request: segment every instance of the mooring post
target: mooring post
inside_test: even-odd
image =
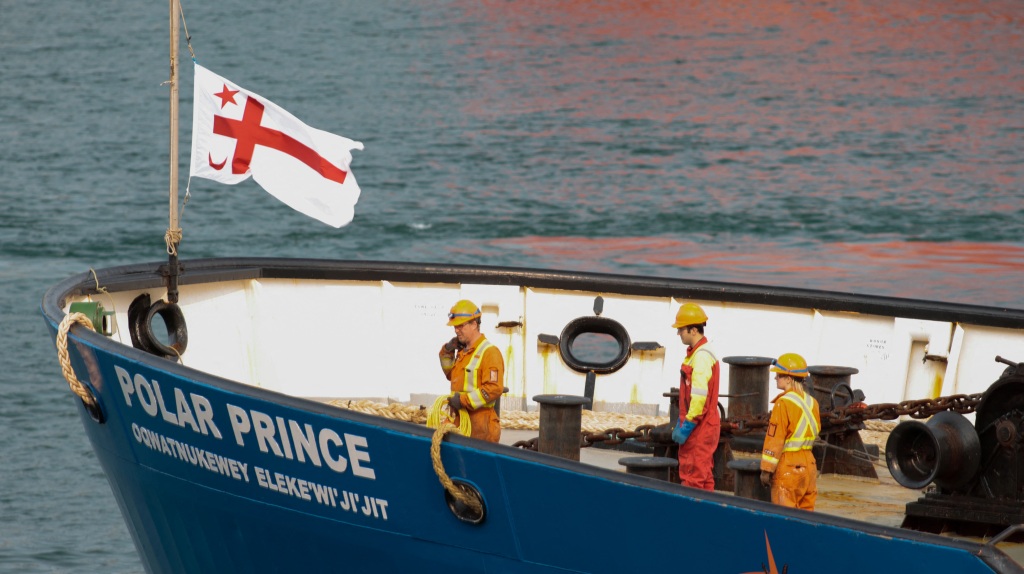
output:
[[[764,414],[768,411],[770,374],[768,370],[773,361],[771,357],[749,356],[729,356],[722,359],[729,367],[729,392],[719,396],[728,398],[727,418],[740,418]],[[730,464],[733,459],[732,450],[760,453],[763,446],[764,432],[754,432],[747,435],[724,435],[715,453],[713,471],[716,490],[734,492],[736,488],[736,470]]]
[[[845,406],[855,401],[851,391],[850,383],[852,375],[859,373],[857,368],[828,365],[813,365],[808,367],[812,384],[814,396],[822,409],[830,409],[836,406]],[[833,395],[836,403],[832,405]],[[845,384],[845,388],[836,388]]]
[[[585,397],[568,395],[537,395],[532,399],[540,405],[538,448],[538,452],[549,454],[576,461],[580,461],[580,437],[582,425],[582,408],[584,404],[589,404],[591,400]]]
[[[626,473],[650,477],[660,480],[671,482],[672,472],[676,470],[678,466],[678,460],[672,458],[652,456],[638,456],[634,457],[625,457],[618,460],[619,464],[626,467]]]
[[[729,417],[739,417],[763,414],[768,411],[770,374],[768,369],[774,360],[769,357],[747,356],[729,356],[722,359],[729,366],[729,394],[720,395],[729,398],[727,413]]]
[[[831,428],[828,433],[822,433],[826,444],[824,449],[816,447],[814,450],[819,472],[873,478],[877,478],[877,473],[872,463],[857,455],[878,453],[869,453],[858,433],[864,426],[863,422],[849,424],[841,428]],[[857,368],[828,365],[813,365],[808,367],[814,397],[819,402],[819,409],[826,410],[849,405],[864,398],[852,389],[851,376],[859,372]]]
[[[760,481],[760,461],[755,459],[739,459],[728,462],[728,467],[735,472],[735,485],[734,492],[736,496],[762,501],[771,502],[771,494],[770,487],[763,486]]]
[[[678,445],[671,438],[671,432],[678,418],[679,412],[678,399],[679,401],[679,389],[672,386],[668,392],[662,395],[669,398],[669,422],[664,425],[660,425],[652,431],[651,436],[654,442],[654,456],[669,458],[678,462]],[[680,481],[677,471],[670,474],[670,481],[676,484]]]

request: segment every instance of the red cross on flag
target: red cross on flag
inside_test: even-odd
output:
[[[192,154],[190,176],[205,178],[228,184],[235,184],[252,176],[260,186],[293,209],[335,227],[346,225],[352,220],[360,189],[349,167],[352,149],[363,150],[362,143],[310,127],[267,99],[248,91],[196,64],[195,69]]]

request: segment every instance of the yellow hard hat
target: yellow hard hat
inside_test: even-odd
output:
[[[708,319],[707,315],[703,309],[697,304],[689,302],[682,304],[676,316],[675,323],[671,326],[677,329],[692,325],[698,325],[706,323]]]
[[[805,378],[809,374],[806,361],[801,355],[794,353],[787,353],[782,355],[777,359],[773,361],[770,371],[786,375],[797,378]]]
[[[447,326],[457,326],[481,317],[481,310],[472,302],[468,300],[460,300],[451,308],[448,316],[449,320]]]

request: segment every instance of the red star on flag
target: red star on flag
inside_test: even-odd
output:
[[[222,110],[227,103],[238,104],[234,99],[234,95],[240,91],[238,90],[230,90],[226,84],[223,84],[222,92],[213,94],[221,99],[221,106]]]

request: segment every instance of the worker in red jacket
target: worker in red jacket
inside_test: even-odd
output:
[[[807,364],[803,357],[795,353],[786,353],[775,360],[771,369],[776,375],[777,387],[783,392],[774,399],[761,457],[761,483],[766,486],[770,485],[772,502],[783,506],[810,510],[814,509],[817,491],[816,485],[817,469],[812,449],[820,430],[820,418],[819,407],[811,392],[804,383],[808,374]]]
[[[682,485],[714,491],[713,456],[720,438],[720,419],[718,404],[720,363],[708,345],[704,332],[708,317],[702,308],[694,303],[688,302],[681,305],[673,325],[683,344],[687,345],[686,355],[680,368],[679,409],[679,418],[672,432],[672,439],[678,444],[679,476]]]

